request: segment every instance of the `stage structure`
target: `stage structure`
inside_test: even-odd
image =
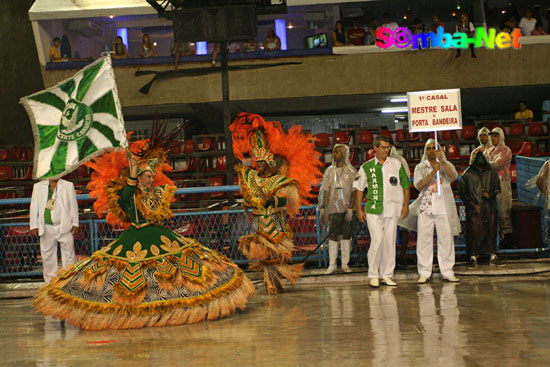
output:
[[[215,42],[220,44],[223,106],[227,172],[225,182],[229,185],[233,183],[233,168],[234,162],[231,138],[229,128],[231,121],[231,115],[229,93],[228,66],[227,60],[228,52],[227,47],[229,42],[247,41],[257,36],[257,14],[278,14],[287,12],[286,0],[146,0],[158,12],[159,16],[171,20],[173,25],[174,38],[176,42],[193,42],[200,41]],[[229,196],[230,203],[234,202],[233,192]]]

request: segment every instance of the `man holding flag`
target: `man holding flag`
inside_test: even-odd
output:
[[[30,118],[35,142],[33,166],[33,179],[42,180],[34,185],[30,209],[30,228],[32,236],[40,236],[41,251],[44,267],[43,272],[46,283],[56,276],[57,266],[57,242],[60,243],[63,267],[76,263],[72,236],[78,232],[79,224],[76,194],[73,184],[59,178],[75,170],[80,165],[110,149],[127,146],[126,134],[110,57],[103,57],[78,72],[72,77],[61,82],[58,85],[20,99]]]

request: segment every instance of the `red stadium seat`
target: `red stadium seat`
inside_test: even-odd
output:
[[[370,150],[366,151],[366,156],[365,161],[368,161],[375,157],[375,153],[376,154],[374,149],[368,149]]]
[[[11,166],[0,166],[0,180],[11,180],[13,177],[13,170]]]
[[[533,122],[529,124],[528,131],[528,135],[531,136],[540,136],[545,135],[543,124],[539,122]]]
[[[223,186],[223,177],[221,176],[212,176],[214,177],[209,177],[210,186]],[[210,193],[210,197],[213,198],[220,198],[225,196],[225,193],[223,192],[213,192],[215,193]]]
[[[459,148],[458,146],[453,144],[449,144],[447,150],[447,158],[453,160],[459,159],[461,158],[460,155]]]
[[[452,130],[446,130],[441,133],[441,139],[447,141],[454,141],[458,140],[458,137],[456,131]]]
[[[404,129],[400,129],[396,131],[396,139],[395,139],[397,143],[399,143],[404,142],[405,138],[405,134]]]
[[[226,165],[226,156],[224,155],[222,156],[218,156],[216,159],[214,164],[215,164],[214,170],[217,171],[225,172],[227,170]]]
[[[22,176],[20,177],[15,177],[12,179],[17,180],[32,180],[32,171],[33,171],[32,167],[27,167]]]
[[[524,135],[524,131],[523,124],[519,123],[512,123],[510,126],[510,136],[522,136]]]
[[[209,137],[204,137],[202,140],[202,142],[197,142],[197,150],[202,151],[206,151],[211,149],[214,145],[213,138]]]
[[[472,139],[476,139],[477,137],[475,126],[469,125],[465,125],[467,126],[463,126],[461,136],[461,138],[465,140]]]
[[[520,149],[514,152],[513,150],[512,154],[513,156],[520,155],[524,156],[528,156],[528,157],[532,156],[532,145],[530,141],[526,141],[521,145]]]
[[[406,140],[409,141],[415,141],[420,139],[420,133],[412,133],[412,134],[407,131],[406,136]]]
[[[381,135],[393,140],[393,138],[390,130],[387,130],[385,129],[381,131]]]
[[[315,146],[318,147],[330,147],[331,143],[330,142],[329,134],[327,133],[319,133],[315,135],[316,140],[315,141]]]
[[[374,140],[373,134],[372,131],[361,131],[359,135],[359,144],[372,144]]]
[[[238,175],[234,175],[233,180],[233,185],[237,185],[238,187],[239,183],[239,180]],[[243,196],[240,193],[240,191],[236,191],[234,195],[236,196],[234,197],[239,197],[239,198]]]
[[[0,160],[6,161],[4,160],[9,160],[9,149],[5,148],[4,149],[0,149]]]
[[[343,131],[336,131],[334,134],[334,138],[335,144],[349,144],[351,137],[347,132]]]
[[[190,140],[185,140],[184,144],[183,153],[185,154],[189,154],[193,153],[194,149],[193,141],[189,139]]]

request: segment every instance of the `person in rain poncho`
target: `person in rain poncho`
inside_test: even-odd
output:
[[[490,131],[487,127],[482,127],[482,128],[478,130],[478,134],[477,136],[478,140],[480,143],[480,145],[474,149],[471,153],[470,158],[469,165],[472,165],[473,162],[476,154],[480,151],[484,153],[485,154],[487,154],[490,149],[492,148],[492,144],[490,139],[489,136]]]
[[[466,212],[466,232],[467,252],[470,257],[467,267],[476,267],[478,262],[478,258],[480,254],[491,254],[490,261],[491,265],[502,265],[496,254],[497,218],[498,218],[497,203],[497,196],[500,192],[500,183],[497,172],[491,168],[485,156],[482,152],[477,152],[473,164],[467,168],[457,186],[460,197],[465,206]]]
[[[355,191],[352,186],[357,175],[357,171],[351,164],[349,160],[349,146],[341,144],[336,144],[333,149],[333,154],[332,165],[324,172],[321,188],[321,200],[320,204],[321,216],[325,224],[329,222],[329,266],[325,274],[332,274],[336,269],[336,265],[338,254],[338,244],[340,244],[342,269],[347,273],[352,272],[348,265],[351,251],[351,242],[353,231],[353,209],[355,201]]]
[[[509,147],[505,146],[505,139],[503,130],[497,127],[491,131],[490,136],[493,146],[489,151],[487,157],[489,163],[494,170],[497,171],[500,181],[501,191],[497,198],[499,215],[500,233],[501,242],[507,242],[509,238],[508,234],[512,233],[512,222],[511,218],[512,196],[511,181],[509,171],[512,157],[512,153]]]
[[[398,222],[399,225],[410,230],[418,231],[417,244],[417,255],[419,279],[417,283],[426,283],[432,274],[433,260],[433,238],[434,226],[437,231],[438,248],[437,253],[439,267],[444,280],[457,283],[459,279],[455,277],[453,270],[455,262],[454,236],[460,234],[461,226],[458,216],[451,184],[458,176],[456,169],[446,158],[439,143],[436,147],[435,139],[429,139],[425,145],[422,160],[416,167],[414,173],[415,186],[420,193],[418,197],[411,206],[409,217]],[[437,174],[438,170],[440,179],[440,193],[438,193]]]

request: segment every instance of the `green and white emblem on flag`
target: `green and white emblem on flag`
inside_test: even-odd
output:
[[[128,144],[110,56],[106,56],[85,67],[72,77],[61,82],[56,86],[20,99],[30,118],[35,141],[33,173],[33,179],[53,179],[61,177],[74,170],[81,164],[113,148],[122,147],[127,148]]]

